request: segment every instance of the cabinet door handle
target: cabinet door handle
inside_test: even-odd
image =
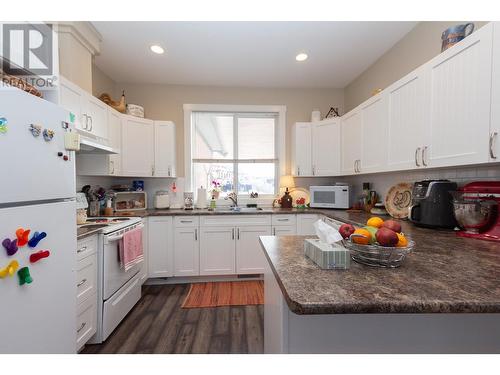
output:
[[[151,167],[151,175],[154,176],[155,170],[155,168],[153,164]]]
[[[110,160],[110,168],[111,166],[110,174],[114,174],[115,171],[114,162],[113,160]]]
[[[355,160],[354,163],[354,172],[357,173],[357,160]]]
[[[232,238],[234,241],[235,237],[235,230],[236,229],[232,228]]]
[[[88,116],[86,114],[82,114],[82,117],[84,117],[84,121],[85,120],[83,124],[82,125],[83,129],[88,130]]]
[[[361,161],[362,160],[358,159],[357,167],[358,169],[358,173],[361,173]]]
[[[273,235],[276,235],[276,229],[274,226],[273,231]]]
[[[171,176],[171,168],[172,167],[168,166],[168,176]]]
[[[79,332],[86,326],[86,322],[83,322],[79,328],[77,329],[77,333],[81,333]]]
[[[87,130],[91,131],[93,130],[93,120],[92,116],[88,116],[88,117],[90,120],[90,129]]]
[[[86,283],[87,281],[87,279],[85,279],[81,280],[78,284],[77,282],[77,287],[79,287]]]
[[[421,153],[422,159],[422,164],[423,166],[427,166],[427,164],[425,160],[426,158],[426,152],[428,148],[428,146],[424,146],[422,150],[422,155]]]
[[[275,220],[283,222],[289,221],[289,219],[283,219],[279,218]]]
[[[237,228],[237,240],[240,240],[240,228]]]
[[[492,132],[492,133],[490,136],[489,143],[489,147],[490,157],[493,159],[497,159],[497,157],[494,153],[494,146],[496,138],[498,134],[497,132]]]
[[[313,164],[312,169],[312,173],[314,177],[315,174],[315,167]]]
[[[195,241],[199,240],[198,239],[198,230],[199,229],[195,228],[195,233],[194,231],[195,235]]]
[[[418,153],[420,152],[421,148],[419,147],[418,146],[415,150],[415,163],[417,167],[418,167],[422,166],[418,163]]]
[[[300,167],[297,167],[297,176],[300,176]]]
[[[87,246],[83,246],[83,247],[77,250],[77,253],[79,253],[83,252],[87,250]]]
[[[181,223],[192,223],[192,221],[190,220],[180,220]]]

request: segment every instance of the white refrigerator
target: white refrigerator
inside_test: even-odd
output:
[[[69,120],[69,113],[58,106],[14,88],[2,87],[0,94],[0,206],[0,353],[76,353],[76,232],[74,152],[65,151],[64,134],[72,129],[64,122]]]

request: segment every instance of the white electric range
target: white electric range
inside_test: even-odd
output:
[[[140,217],[94,217],[87,219],[87,222],[79,227],[98,224],[103,226],[98,233],[99,238],[98,243],[98,308],[97,333],[90,339],[89,343],[101,343],[106,340],[113,331],[138,301],[141,296],[140,271],[143,265],[142,260],[126,271],[121,267],[120,262],[118,243],[126,232],[131,230],[140,229],[144,226]]]

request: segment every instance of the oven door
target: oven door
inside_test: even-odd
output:
[[[103,242],[103,299],[107,300],[117,291],[138,273],[142,266],[142,260],[127,271],[126,271],[120,267],[120,263],[118,243],[122,239],[125,232],[133,228],[143,228],[142,223],[136,226],[122,229],[112,233],[104,235]]]
[[[336,208],[336,199],[337,189],[333,187],[316,187],[311,189],[311,200],[310,207],[327,208]]]

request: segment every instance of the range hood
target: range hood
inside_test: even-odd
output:
[[[76,152],[82,154],[118,154],[120,151],[109,146],[98,143],[96,140],[91,139],[81,136],[80,141],[80,150]]]

